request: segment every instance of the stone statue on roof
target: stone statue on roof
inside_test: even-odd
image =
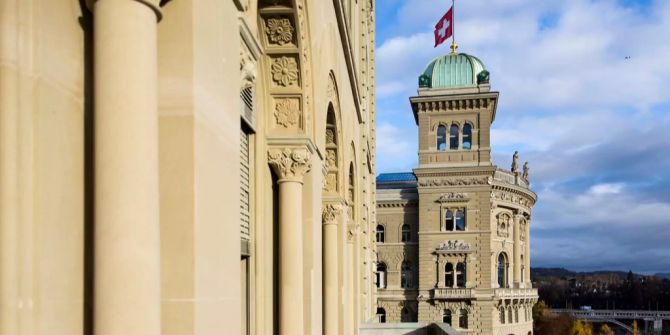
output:
[[[528,181],[529,175],[529,163],[527,162],[525,162],[523,166],[523,169],[522,178]]]
[[[511,172],[513,173],[517,173],[518,169],[518,164],[519,158],[518,151],[515,151],[514,156],[513,154],[513,159],[511,168]]]

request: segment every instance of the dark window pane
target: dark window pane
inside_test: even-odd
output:
[[[437,149],[440,151],[445,151],[446,149],[446,135],[447,131],[445,126],[439,126],[437,130]]]
[[[460,211],[460,210],[456,212],[456,230],[460,231],[464,231],[465,229],[465,216],[463,212],[464,211]]]
[[[459,145],[459,129],[457,125],[452,125],[450,129],[450,149],[453,150],[457,150]]]
[[[454,221],[453,212],[452,212],[448,210],[446,214],[446,223],[445,228],[447,231],[451,231],[454,230]]]
[[[472,126],[469,124],[465,124],[463,128],[463,149],[469,150],[472,146]]]

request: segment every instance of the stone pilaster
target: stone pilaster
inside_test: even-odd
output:
[[[310,153],[305,147],[295,147],[291,148],[273,149],[268,150],[268,162],[279,178],[279,218],[278,222],[279,244],[278,284],[277,286],[279,335],[299,335],[304,333],[303,265],[302,234],[303,220],[302,216],[303,190],[303,177],[311,170]]]
[[[98,0],[88,2],[94,14],[95,131],[95,294],[94,321],[95,333],[99,335],[133,334],[160,334],[160,245],[158,177],[157,45],[157,22],[160,17],[157,0]]]
[[[514,241],[513,250],[513,286],[511,287],[519,288],[523,280],[521,277],[521,252],[520,229],[522,228],[520,223],[521,219],[521,215],[517,214],[518,215],[514,215],[513,222],[513,237]]]
[[[322,216],[323,230],[323,335],[339,335],[338,312],[339,311],[338,304],[339,279],[338,268],[338,236],[337,217],[342,211],[340,205],[330,204],[324,205]]]

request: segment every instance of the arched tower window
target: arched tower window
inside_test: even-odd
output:
[[[507,259],[505,254],[501,253],[498,258],[497,271],[498,280],[498,284],[500,288],[506,288],[507,286]]]
[[[328,107],[326,123],[326,162],[325,162],[327,171],[326,180],[326,184],[324,188],[325,191],[331,193],[337,193],[339,189],[339,185],[338,181],[339,177],[339,152],[338,133],[335,113],[332,103]]]
[[[459,127],[455,124],[453,124],[450,128],[449,142],[449,146],[450,150],[457,150],[459,146]]]
[[[463,129],[463,143],[462,147],[466,150],[470,150],[472,147],[472,127],[469,123],[465,123]]]
[[[348,184],[347,195],[347,199],[349,210],[349,218],[353,221],[355,212],[354,214],[355,206],[354,208],[355,200],[355,188],[354,183],[355,179],[354,172],[354,168],[353,163],[351,163],[349,169]]]
[[[445,218],[445,230],[448,231],[453,231],[454,229],[454,216],[452,211],[451,210],[447,210]]]
[[[407,224],[403,224],[401,230],[401,242],[409,242],[411,237],[411,233],[410,226]]]
[[[447,263],[445,266],[445,287],[449,288],[454,286],[454,268],[452,263]]]
[[[437,142],[436,144],[437,150],[442,151],[446,151],[446,142],[447,130],[446,126],[440,125],[437,129]]]
[[[461,309],[459,315],[459,328],[464,329],[468,329],[468,314],[467,310],[463,309]]]
[[[465,231],[466,225],[465,219],[465,215],[463,211],[462,210],[458,210],[457,212],[456,210],[455,220],[456,230],[459,231]]]
[[[505,324],[505,311],[504,307],[501,307],[500,309],[499,316],[500,322],[501,324]]]
[[[402,262],[401,269],[401,288],[411,288],[412,286],[411,280],[412,274],[411,268],[409,262],[405,260],[405,261]]]
[[[376,230],[376,242],[379,243],[384,243],[385,241],[385,227],[382,225],[377,225]]]
[[[386,323],[386,312],[384,308],[379,307],[378,309],[377,307],[377,311],[376,313],[380,324],[381,323]]]
[[[450,310],[444,310],[443,315],[443,317],[442,322],[448,324],[450,327],[452,323],[452,315]]]
[[[457,274],[457,286],[463,289],[466,285],[466,264],[461,262],[462,263],[458,263],[456,268]]]
[[[386,288],[387,268],[386,264],[382,262],[377,264],[377,268],[376,277],[377,288]]]
[[[514,324],[513,317],[512,308],[513,307],[509,306],[507,311],[508,319],[508,323],[512,324],[513,322]]]

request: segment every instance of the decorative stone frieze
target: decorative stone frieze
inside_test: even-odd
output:
[[[294,129],[301,128],[301,123],[300,125],[301,117],[300,100],[297,98],[281,98],[276,100],[274,111],[274,116],[276,125],[285,128],[290,129]]]
[[[290,19],[285,17],[278,16],[274,17],[271,17],[266,20],[265,31],[266,32],[269,44],[279,45],[281,46],[289,44],[294,44],[294,34],[295,30]]]
[[[272,60],[271,71],[273,82],[278,86],[286,87],[299,86],[299,68],[298,63],[294,57],[281,56]]]
[[[489,185],[492,181],[492,177],[467,178],[465,177],[461,178],[445,179],[447,178],[439,179],[427,179],[419,181],[419,186],[424,187],[429,187],[452,186],[470,186]]]
[[[450,202],[459,202],[468,201],[469,199],[468,194],[466,193],[460,193],[450,192],[452,193],[447,193],[443,194],[439,197],[437,201],[441,203]]]
[[[459,253],[466,252],[471,252],[472,250],[471,244],[465,242],[461,240],[449,240],[451,241],[446,241],[440,244],[435,250],[436,253],[450,253],[455,252]]]
[[[270,149],[268,152],[268,162],[278,176],[280,180],[296,180],[301,181],[304,175],[311,170],[310,154],[308,150],[303,148],[285,148],[283,149]]]

